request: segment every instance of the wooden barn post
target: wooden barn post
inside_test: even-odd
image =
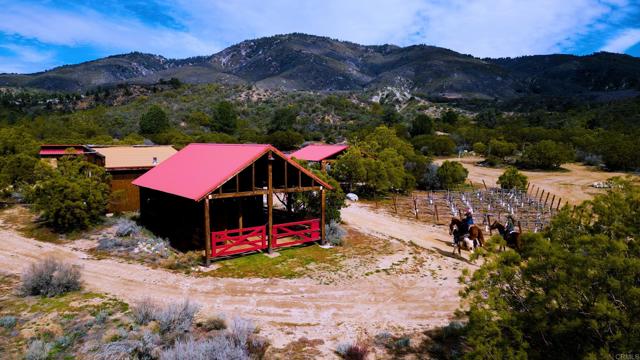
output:
[[[321,190],[321,225],[320,223],[321,230],[321,244],[325,245],[326,243],[326,235],[325,231],[326,231],[325,227],[326,221],[326,190],[322,185]]]
[[[268,224],[267,228],[268,238],[268,253],[272,255],[273,249],[273,188],[272,184],[273,172],[273,163],[274,159],[273,154],[270,150],[268,156],[268,171],[267,196],[268,218]]]
[[[211,238],[210,215],[210,200],[208,195],[204,200],[204,220],[205,242],[205,264],[207,267],[210,265],[211,249]]]

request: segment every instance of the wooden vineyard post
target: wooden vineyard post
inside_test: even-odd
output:
[[[546,209],[547,202],[549,198],[550,194],[550,192],[547,192],[547,197],[546,195],[545,201],[543,207],[545,207]]]
[[[554,194],[549,208],[551,209],[549,210],[553,210],[553,206],[555,201],[556,195]]]
[[[540,189],[539,186],[536,190],[536,192],[534,198],[535,199],[537,199],[537,197]]]
[[[485,189],[485,191],[489,191],[488,190],[486,183],[484,179],[482,179],[483,185]]]
[[[539,199],[538,202],[538,203],[542,202],[542,198],[544,197],[545,191],[544,189],[543,189]]]
[[[210,215],[210,200],[208,195],[204,200],[204,220],[205,242],[205,264],[207,267],[210,265],[211,249],[211,238]]]
[[[268,224],[267,228],[268,238],[268,253],[272,255],[273,249],[273,188],[272,184],[273,176],[273,162],[274,160],[272,152],[269,152],[268,159],[268,169],[267,196],[268,218]]]
[[[326,191],[324,187],[321,187],[321,225],[320,223],[321,231],[321,244],[324,245],[326,244],[326,228],[325,230],[326,224]]]
[[[436,221],[436,223],[439,223],[439,217],[437,204],[434,204],[434,214]]]
[[[563,199],[559,198],[559,202],[558,200],[556,211],[558,211],[560,207],[561,203],[561,200]]]
[[[394,213],[396,214],[398,213],[397,206],[397,195],[398,194],[394,193],[392,199],[393,197]]]
[[[414,207],[415,217],[418,221],[419,218],[419,214],[418,213],[419,209],[418,204],[418,197],[414,196],[413,199],[413,203]]]
[[[528,183],[527,186],[525,194],[526,193],[530,192],[529,191],[529,189],[531,185],[531,183]]]

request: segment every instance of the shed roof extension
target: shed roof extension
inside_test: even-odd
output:
[[[195,143],[187,146],[143,175],[134,180],[133,184],[141,187],[148,188],[199,201],[225,183],[251,164],[270,151],[282,158],[291,165],[301,170],[321,185],[331,189],[331,186],[326,183],[309,171],[289,158],[271,145],[261,144],[213,144]]]
[[[312,144],[288,155],[292,158],[309,161],[320,161],[325,160],[347,149],[349,145],[338,145],[316,144]]]

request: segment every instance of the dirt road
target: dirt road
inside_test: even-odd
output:
[[[0,269],[5,272],[18,274],[30,263],[50,255],[81,266],[85,289],[108,293],[131,302],[146,297],[166,301],[188,298],[204,306],[201,314],[239,316],[254,319],[261,328],[261,333],[268,337],[276,348],[303,336],[312,339],[323,339],[326,343],[319,348],[329,358],[338,343],[354,339],[363,332],[374,336],[378,331],[416,330],[446,324],[459,304],[457,278],[463,265],[460,261],[435,254],[431,265],[440,270],[435,276],[416,276],[388,275],[382,272],[344,284],[330,285],[319,285],[310,279],[225,279],[188,276],[137,264],[108,259],[99,260],[89,257],[84,251],[73,248],[73,243],[62,245],[40,242],[24,237],[9,229],[1,229],[0,234]],[[354,206],[346,210],[345,217],[352,226],[364,229],[372,228],[379,235],[396,237],[405,241],[412,240],[424,247],[437,247],[444,236],[441,231],[430,241],[430,232],[415,236],[424,226],[413,227],[392,219],[390,223],[369,210]]]
[[[558,196],[572,204],[577,204],[583,201],[591,198],[596,194],[603,191],[590,186],[595,182],[605,181],[610,178],[616,176],[624,176],[627,174],[612,172],[606,172],[579,164],[572,163],[561,166],[568,171],[543,172],[545,171],[522,171],[529,179],[530,183],[534,186],[552,194]],[[469,171],[469,179],[477,184],[482,184],[483,179],[488,186],[496,186],[496,182],[498,178],[504,171],[504,169],[482,167],[475,164],[483,159],[476,157],[466,157],[461,159],[455,158],[434,160],[439,164],[446,160],[451,160],[460,161]]]
[[[444,256],[451,257],[452,248],[451,245],[452,240],[445,226],[430,225],[393,216],[380,210],[376,210],[374,207],[360,203],[350,203],[348,207],[344,208],[341,213],[343,221],[364,233],[376,236],[385,237],[389,237],[406,241],[411,241],[423,248],[432,250]]]

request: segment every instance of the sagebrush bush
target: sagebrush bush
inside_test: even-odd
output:
[[[327,240],[331,245],[336,246],[340,246],[344,244],[344,236],[346,235],[346,231],[343,229],[339,223],[335,221],[331,221],[329,224],[325,225],[325,235]]]
[[[200,325],[203,329],[207,331],[218,330],[223,330],[227,329],[227,326],[226,321],[223,316],[218,316],[216,317],[208,318],[203,321]]]
[[[132,220],[124,218],[121,218],[117,220],[116,226],[116,230],[115,235],[119,237],[132,237],[140,235],[142,232],[142,228],[137,223]]]
[[[336,349],[336,353],[346,360],[365,360],[370,351],[369,347],[366,343],[362,342],[357,342],[355,343],[345,343],[339,344]]]
[[[145,298],[135,303],[132,307],[131,311],[131,315],[135,323],[139,325],[145,325],[151,321],[155,320],[156,316],[160,309],[158,305],[149,298]]]
[[[52,344],[45,342],[41,340],[33,340],[29,345],[25,354],[25,360],[47,360],[52,349]]]
[[[160,360],[247,360],[250,358],[247,350],[234,342],[228,336],[220,335],[213,338],[201,340],[197,341],[191,338],[184,341],[179,341],[172,347],[163,351],[160,355]]]
[[[23,295],[39,295],[49,297],[63,294],[71,291],[75,291],[81,288],[80,278],[81,276],[79,270],[75,267],[69,264],[64,263],[51,257],[47,257],[41,262],[32,264],[22,273],[22,281],[20,291]]]
[[[140,359],[157,359],[160,355],[162,344],[160,336],[146,329],[142,334],[132,332],[122,339],[104,344],[97,350],[93,357],[94,360],[117,360]]]
[[[3,327],[7,329],[11,329],[14,328],[17,323],[17,318],[14,316],[4,316],[0,317],[0,327]]]
[[[149,299],[143,299],[135,304],[132,308],[131,316],[135,322],[140,325],[145,325],[152,321],[158,322],[160,333],[165,334],[174,333],[178,334],[186,332],[191,328],[195,315],[201,306],[191,303],[187,300],[179,303],[171,303],[161,306]]]
[[[189,302],[188,299],[180,303],[171,303],[161,309],[156,315],[154,320],[158,322],[160,331],[162,334],[173,333],[178,333],[178,334],[187,332],[191,328],[195,315],[201,306]]]

